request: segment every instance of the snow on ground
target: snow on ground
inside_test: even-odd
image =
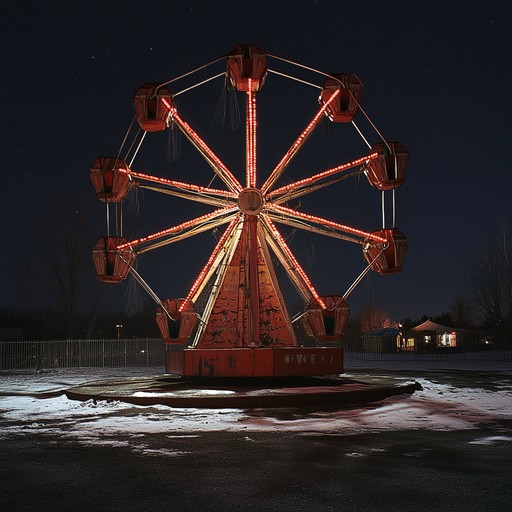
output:
[[[207,431],[258,432],[287,431],[304,435],[315,433],[342,435],[387,431],[422,429],[439,431],[475,429],[475,444],[490,444],[512,440],[509,429],[495,436],[477,432],[481,426],[512,419],[512,367],[510,363],[495,364],[489,378],[484,375],[485,369],[479,367],[478,380],[467,379],[459,386],[459,368],[434,373],[402,368],[395,374],[393,362],[386,370],[381,363],[377,369],[347,371],[346,377],[394,378],[401,383],[417,380],[424,388],[411,395],[394,396],[380,402],[359,407],[325,411],[303,411],[295,409],[223,409],[213,410],[185,408],[181,409],[161,405],[151,406],[137,406],[117,401],[72,401],[62,395],[41,399],[34,394],[55,392],[90,381],[122,377],[138,377],[164,373],[159,368],[95,369],[73,369],[22,375],[6,374],[0,375],[0,440],[10,436],[32,434],[58,436],[87,445],[127,446],[132,450],[153,454],[143,440],[148,435],[159,434],[169,437],[198,436]],[[181,452],[159,449],[158,455],[181,456]]]

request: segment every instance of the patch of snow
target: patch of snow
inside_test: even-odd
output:
[[[134,397],[173,397],[186,395],[187,397],[200,396],[218,396],[233,395],[237,392],[231,390],[209,389],[194,389],[192,390],[178,390],[167,392],[136,392],[131,395]]]
[[[483,437],[470,442],[470,444],[481,445],[491,445],[495,444],[499,442],[512,442],[512,436],[486,436],[488,437]]]

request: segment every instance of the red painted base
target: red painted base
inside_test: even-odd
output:
[[[198,349],[173,346],[166,353],[166,372],[185,377],[279,377],[302,376],[316,376],[338,374],[343,373],[343,349],[339,347],[299,347],[277,348],[247,348],[225,349]]]

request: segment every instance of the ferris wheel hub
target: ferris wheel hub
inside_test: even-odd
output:
[[[238,200],[238,205],[241,211],[246,214],[251,215],[256,215],[262,210],[265,203],[264,197],[262,193],[259,189],[253,187],[249,187],[244,189],[239,193]]]

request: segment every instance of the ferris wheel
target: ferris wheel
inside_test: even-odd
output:
[[[401,272],[408,239],[395,225],[395,191],[404,181],[410,154],[400,142],[386,141],[361,105],[363,87],[356,75],[347,73],[331,74],[264,52],[258,45],[235,45],[228,55],[165,82],[143,84],[134,94],[135,119],[127,133],[117,157],[97,157],[89,171],[98,198],[105,203],[107,234],[98,239],[91,252],[98,277],[102,282],[119,283],[131,273],[157,303],[156,320],[166,345],[166,372],[188,377],[205,376],[277,376],[338,374],[343,370],[343,354],[340,342],[349,313],[347,298],[370,270],[384,275]],[[245,177],[237,176],[206,141],[181,115],[178,96],[216,79],[224,79],[229,87],[245,97],[245,167]],[[258,165],[258,152],[265,149],[258,144],[258,92],[275,77],[294,80],[317,91],[318,111],[291,143],[273,169],[264,176]],[[323,295],[317,291],[282,234],[281,225],[361,245],[366,265],[346,291],[337,295]],[[181,298],[161,299],[134,267],[138,255],[220,227],[224,230],[187,294]],[[371,186],[381,191],[382,225],[381,229],[366,230],[305,212],[290,205],[298,198],[356,175],[364,175]],[[203,186],[135,170],[137,153],[146,138],[154,133],[177,128],[181,132],[222,182],[222,187]],[[123,233],[122,204],[134,188],[142,188],[208,205],[212,211],[135,239],[129,239]],[[336,124],[353,126],[367,150],[360,157],[283,184],[279,180],[315,130],[325,119]],[[274,261],[279,262],[302,299],[304,307],[296,317],[291,317],[282,292]],[[211,76],[179,91],[180,81],[220,65],[224,67]],[[372,145],[354,118],[358,113],[378,138]],[[386,224],[384,198],[390,193],[392,197],[393,212],[391,225]],[[283,72],[279,65],[285,65],[298,71],[298,75]],[[317,83],[298,76],[305,71],[316,78]],[[130,137],[132,141],[124,156],[122,152]],[[297,325],[305,336],[299,338]]]

